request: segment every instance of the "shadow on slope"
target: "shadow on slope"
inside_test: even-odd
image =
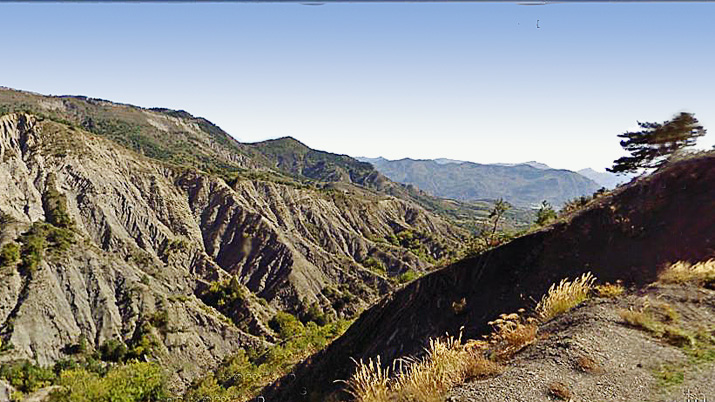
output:
[[[386,366],[397,357],[419,353],[431,337],[458,333],[463,326],[465,338],[476,338],[490,330],[486,323],[504,311],[512,311],[529,304],[546,292],[549,286],[565,277],[573,278],[590,270],[602,281],[624,280],[626,285],[641,285],[655,281],[660,267],[679,260],[690,261],[702,260],[715,255],[713,236],[715,232],[715,154],[710,154],[680,161],[617,191],[613,196],[604,198],[566,222],[515,240],[508,244],[476,257],[467,259],[418,280],[384,299],[363,314],[347,332],[323,351],[305,362],[292,373],[264,390],[265,399],[286,401],[321,400],[340,387],[334,380],[349,378],[355,368],[350,358],[359,359],[380,355]],[[453,309],[453,302],[466,301],[464,308]]]

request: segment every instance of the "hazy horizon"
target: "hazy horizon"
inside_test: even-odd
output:
[[[446,158],[481,163],[521,163],[534,160],[559,169],[601,171],[623,154],[616,135],[637,127],[636,121],[663,121],[682,111],[692,112],[707,129],[715,130],[715,81],[710,70],[715,61],[712,42],[715,26],[709,22],[715,3],[552,4],[530,8],[509,3],[453,3],[329,4],[312,8],[297,4],[55,4],[3,3],[0,10],[5,17],[0,33],[6,39],[3,51],[13,61],[0,64],[0,85],[48,95],[80,95],[146,107],[180,109],[212,121],[243,143],[290,136],[316,149],[353,156],[424,159]],[[699,149],[715,145],[715,133],[699,139]]]

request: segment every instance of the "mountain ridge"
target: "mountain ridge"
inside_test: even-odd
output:
[[[347,319],[399,284],[403,274],[422,275],[442,260],[452,258],[469,233],[411,200],[366,187],[338,175],[336,181],[321,181],[321,173],[357,164],[340,156],[308,150],[320,157],[337,160],[311,178],[298,171],[272,169],[271,151],[234,141],[214,125],[183,112],[146,110],[104,101],[50,97],[0,89],[0,249],[19,249],[19,260],[2,260],[0,288],[0,338],[6,347],[0,353],[0,364],[25,359],[44,366],[71,357],[72,346],[84,339],[90,350],[98,351],[107,341],[117,341],[134,351],[143,341],[154,345],[145,356],[168,370],[172,391],[181,392],[192,381],[241,348],[274,346],[278,335],[266,323],[281,310],[303,318],[310,307],[330,317]],[[233,301],[237,314],[228,312],[209,295],[233,277],[243,297]],[[30,252],[33,242],[48,245]],[[384,186],[403,189],[383,178]],[[298,165],[312,162],[298,157]]]
[[[406,184],[412,184],[432,195],[466,201],[491,200],[502,198],[511,203],[523,207],[536,207],[544,200],[556,206],[560,206],[572,199],[592,194],[601,187],[592,180],[575,172],[563,169],[551,169],[546,165],[538,163],[534,166],[528,163],[522,164],[481,164],[472,162],[448,163],[441,163],[434,160],[417,160],[408,158],[392,161],[382,158],[362,158],[372,163],[375,168],[392,180]]]

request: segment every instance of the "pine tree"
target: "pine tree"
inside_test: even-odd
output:
[[[545,225],[556,219],[557,215],[555,211],[551,205],[545,200],[543,200],[540,208],[537,213],[537,217],[535,221],[535,225],[541,226]]]
[[[631,153],[631,156],[622,157],[614,161],[613,167],[606,169],[610,172],[617,173],[631,173],[636,172],[640,169],[647,169],[656,168],[664,164],[673,153],[685,147],[695,145],[697,138],[706,134],[706,130],[700,125],[693,114],[683,112],[668,121],[661,123],[638,122],[641,131],[623,133],[617,136],[624,139],[620,143],[625,150]]]

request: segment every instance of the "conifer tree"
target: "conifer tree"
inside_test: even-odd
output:
[[[641,169],[647,169],[656,168],[664,164],[671,155],[681,149],[695,144],[698,137],[705,135],[706,131],[699,123],[693,114],[682,112],[670,120],[663,123],[637,122],[641,131],[623,133],[617,136],[624,139],[619,144],[632,155],[620,158],[614,161],[613,167],[606,169],[611,173],[634,173]]]

